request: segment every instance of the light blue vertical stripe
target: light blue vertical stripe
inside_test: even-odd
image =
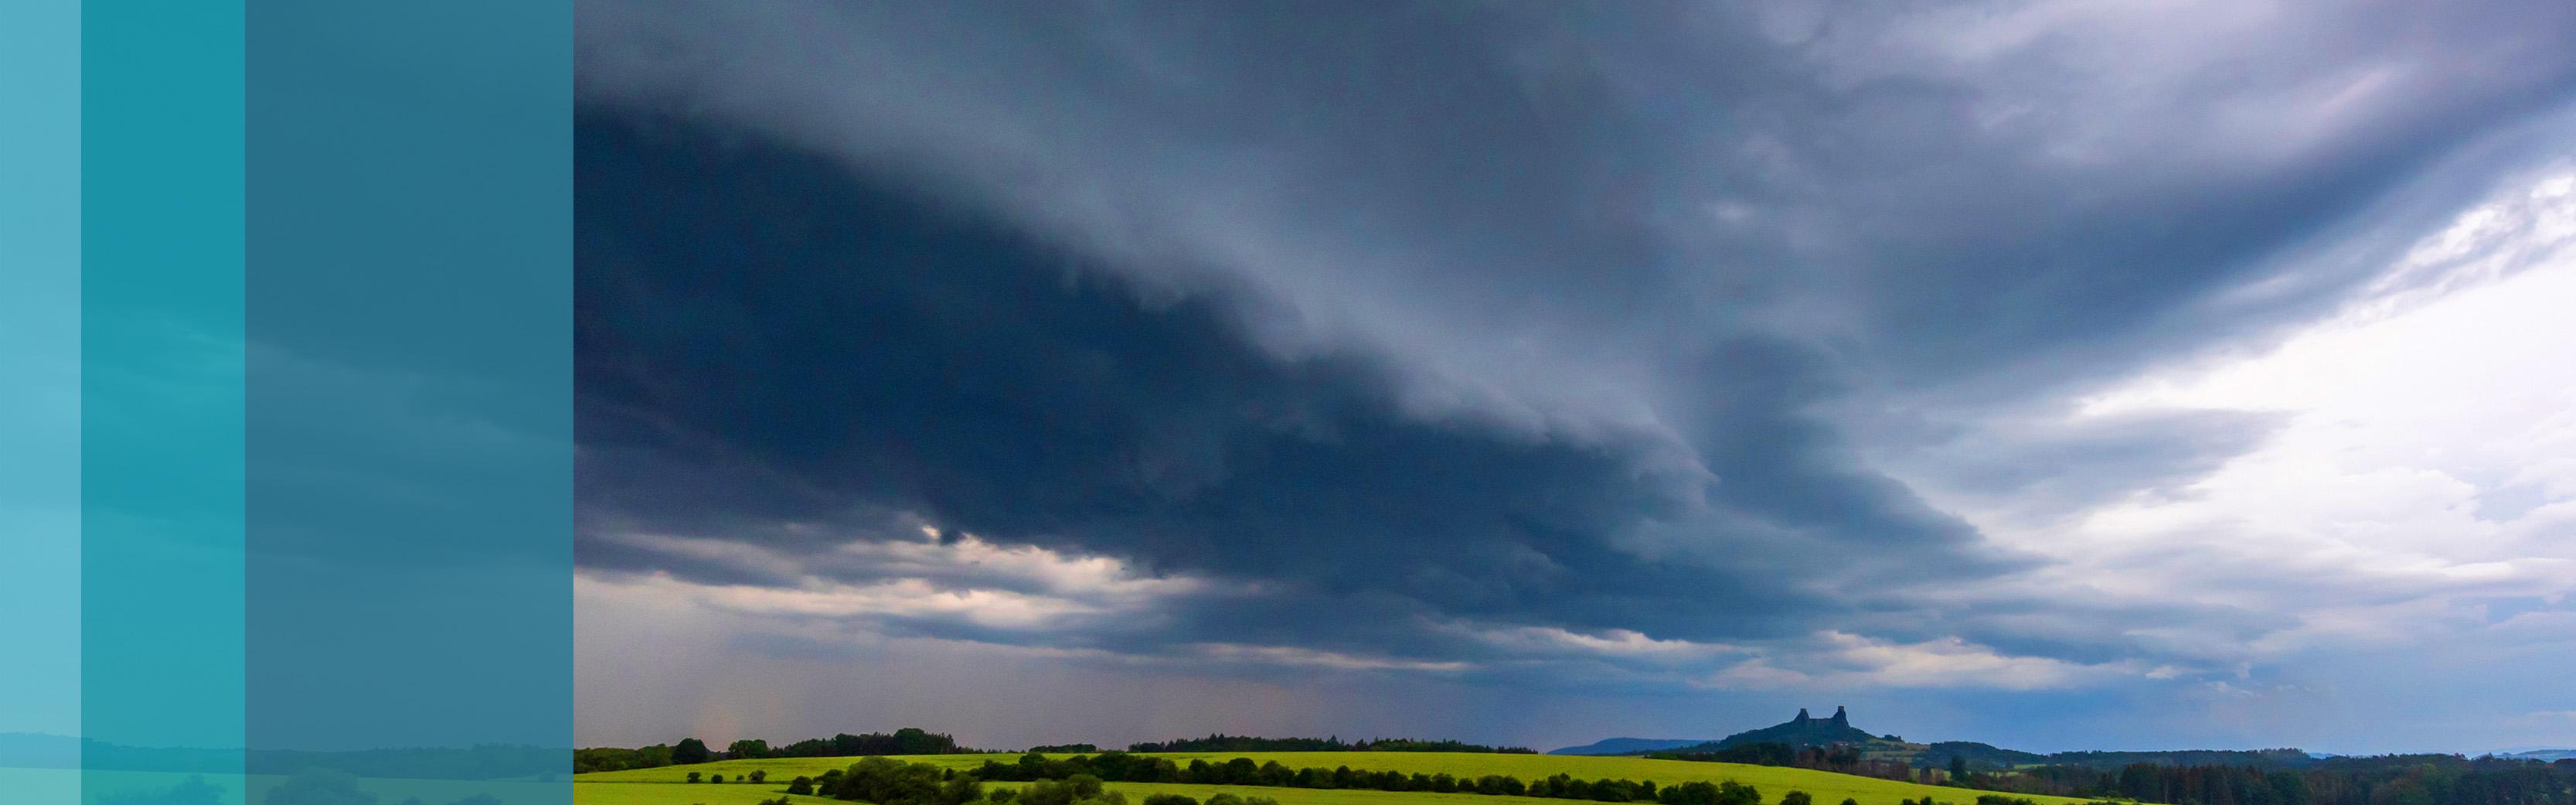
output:
[[[216,786],[239,793],[243,728],[243,519],[242,4],[236,0],[122,0],[82,7],[82,468],[83,731],[89,740],[127,746],[197,748],[185,764],[206,770]],[[169,783],[101,767],[138,765],[132,753],[112,758],[93,743],[82,782],[91,795]]]
[[[12,613],[6,659],[0,669],[0,732],[51,735],[0,741],[0,791],[14,801],[45,805],[77,801],[78,777],[72,769],[29,767],[76,765],[80,714],[80,451],[80,5],[73,0],[35,0],[0,6],[0,101],[12,120],[0,129],[0,266],[0,361],[0,443],[0,556],[0,612]]]

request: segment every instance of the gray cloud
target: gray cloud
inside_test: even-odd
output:
[[[1829,436],[1794,410],[1816,393],[1802,347],[1744,339],[1713,350],[1738,380],[1704,407],[1743,427],[1701,447],[1699,461],[1726,481],[1661,476],[1633,435],[1614,440],[1535,439],[1483,423],[1408,416],[1383,361],[1348,352],[1284,360],[1260,350],[1204,296],[1153,306],[1112,275],[1065,272],[1070,259],[1008,232],[870,189],[827,163],[757,145],[721,146],[689,133],[664,142],[633,124],[600,121],[584,128],[582,485],[592,531],[656,530],[798,543],[781,523],[829,523],[820,533],[882,533],[887,510],[915,511],[934,527],[1135,559],[1147,568],[1283,581],[1310,600],[1268,606],[1342,609],[1355,597],[1395,596],[1351,617],[1281,617],[1282,612],[1203,613],[1210,635],[1348,629],[1372,634],[1390,607],[1598,628],[1634,628],[1646,617],[1660,634],[1697,638],[1782,630],[1805,612],[1845,606],[1770,569],[1806,565],[1851,576],[1935,568],[1956,579],[2003,571],[2014,563],[1978,548],[1970,532],[1833,454]],[[585,539],[586,566],[659,566],[705,581],[760,581],[733,564],[664,562],[613,540]],[[1799,554],[1841,542],[1870,548],[1871,561],[1810,562]]]
[[[878,618],[890,634],[1186,661],[1223,644],[1419,662],[1469,662],[1493,685],[1590,676],[1679,684],[1686,676],[1594,643],[1586,659],[1547,660],[1520,628],[1776,648],[1766,667],[1823,676],[1853,656],[1946,640],[2074,667],[2209,665],[2287,621],[2239,607],[2016,591],[2039,560],[1997,546],[1884,471],[2057,514],[2137,491],[2170,492],[2260,442],[2275,420],[2239,412],[2157,412],[2080,425],[2009,427],[2036,399],[2320,312],[2377,265],[2350,250],[2398,248],[2348,231],[2356,220],[2408,232],[2549,142],[2516,123],[2561,107],[2576,79],[2563,4],[2246,13],[2229,6],[2147,24],[2112,6],[2009,5],[1992,13],[1718,5],[1230,7],[1105,3],[1028,5],[594,3],[580,6],[580,563],[594,573],[773,588],[922,578],[940,589],[1044,593],[1023,579],[836,557],[839,544],[920,539],[918,527],[1118,561],[1139,578],[1192,579],[1245,594],[1169,599],[1153,629],[1009,629],[948,615]],[[623,538],[641,533],[761,545],[785,565],[678,555]]]
[[[1938,478],[1948,492],[2014,511],[2021,517],[2038,520],[2079,512],[2132,493],[2165,496],[2187,494],[2186,487],[2228,460],[2253,448],[2278,428],[2285,417],[2274,412],[2197,409],[2144,411],[2077,418],[2020,414],[1983,422],[1937,424],[1919,419],[1870,433],[1880,463],[1909,476]]]

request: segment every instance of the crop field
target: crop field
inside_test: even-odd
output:
[[[1107,789],[1123,793],[1133,805],[1149,794],[1172,793],[1203,799],[1217,793],[1267,797],[1286,805],[1509,805],[1503,800],[1528,800],[1524,797],[1491,797],[1469,794],[1416,793],[1361,790],[1304,789],[1252,786],[1137,783],[1105,783]],[[783,783],[709,785],[705,784],[578,782],[574,787],[576,805],[751,805],[784,795]],[[824,797],[790,797],[791,801],[819,805],[844,805],[839,801]],[[987,790],[1016,787],[1022,783],[987,783]]]
[[[798,805],[846,805],[841,801],[827,797],[786,795],[784,783],[704,785],[639,783],[594,783],[576,782],[572,787],[574,804],[579,805],[754,805],[784,796]]]
[[[1864,805],[1895,805],[1900,799],[1930,799],[1967,804],[1983,792],[1794,768],[1637,758],[1475,753],[1355,752],[1220,752],[1216,753],[1156,753],[1186,766],[1194,758],[1216,763],[1247,756],[1257,763],[1275,760],[1291,768],[1349,766],[1354,769],[1461,776],[1508,775],[1527,781],[1562,773],[1587,780],[1605,778],[1652,781],[1662,786],[1686,782],[1731,780],[1758,788],[1768,803],[1791,790],[1807,791],[1821,805],[1835,805],[1848,797]],[[1389,805],[1453,800],[1461,805],[1505,805],[1528,797],[1272,787],[1112,783],[1112,789],[1128,791],[1169,788],[1200,797],[1183,789],[1226,790],[1271,797],[1286,805]],[[755,769],[766,770],[771,785],[738,787],[776,789],[780,781],[849,766],[855,757],[744,760],[576,775],[575,780],[588,783],[681,783],[689,771],[736,778]],[[969,770],[989,759],[1011,763],[1017,755],[898,755],[898,759]],[[2066,805],[2084,800],[2059,797],[2029,796],[2042,805]]]

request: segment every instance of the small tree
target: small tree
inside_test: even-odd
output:
[[[751,783],[758,784],[765,782],[767,775],[765,769],[755,769],[744,776],[744,779]]]
[[[1808,793],[1793,789],[1782,796],[1779,805],[1812,805],[1812,797]]]
[[[714,783],[721,783],[725,782],[725,777],[720,773],[710,774],[709,782]]]
[[[814,782],[812,778],[800,775],[794,778],[788,786],[787,793],[795,795],[812,795],[814,791]]]
[[[671,763],[678,765],[687,765],[707,762],[710,758],[711,754],[704,742],[696,738],[685,738],[671,748],[670,755]]]
[[[702,781],[702,772],[692,771],[687,773],[686,778],[686,783],[698,783]]]

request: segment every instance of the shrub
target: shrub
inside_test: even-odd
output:
[[[1729,780],[1719,783],[1715,805],[1759,805],[1762,801],[1760,793],[1755,787]]]
[[[1807,792],[1792,790],[1782,796],[1779,805],[1812,805],[1812,797]]]
[[[1074,805],[1079,802],[1103,798],[1101,779],[1088,775],[1076,775],[1061,781],[1035,781],[1021,789],[1016,798],[1019,805]]]
[[[959,775],[929,764],[905,763],[882,757],[867,757],[849,767],[836,777],[827,773],[832,782],[826,786],[818,779],[818,793],[844,800],[864,801],[884,805],[963,805],[983,798],[981,783],[970,776]]]
[[[1142,805],[1200,805],[1197,799],[1188,796],[1177,794],[1162,793],[1148,795],[1143,798]]]

